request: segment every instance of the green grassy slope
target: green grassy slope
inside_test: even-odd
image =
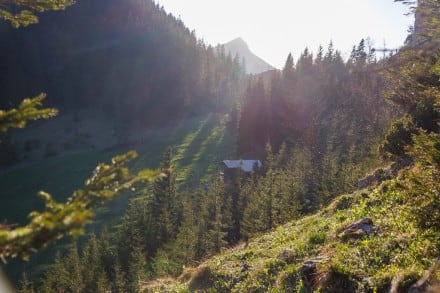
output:
[[[157,166],[161,159],[162,154],[167,146],[173,146],[173,162],[177,176],[177,184],[197,184],[201,181],[207,180],[220,169],[219,162],[230,157],[235,153],[235,143],[233,138],[230,133],[226,131],[227,123],[227,116],[212,113],[205,116],[191,118],[175,124],[153,129],[147,135],[147,139],[139,146],[138,151],[140,155],[132,167],[137,168],[141,168],[147,166]]]
[[[412,213],[412,203],[399,189],[402,177],[384,182],[376,188],[360,190],[351,194],[341,195],[326,208],[315,214],[279,227],[271,232],[251,240],[247,243],[228,250],[203,262],[199,267],[188,269],[177,279],[163,279],[144,284],[145,292],[177,292],[200,291],[224,292],[389,292],[393,280],[398,283],[397,292],[407,292],[408,287],[413,284],[424,275],[426,270],[433,266],[440,251],[439,232],[434,229],[425,229],[419,228]],[[368,235],[353,237],[343,237],[342,232],[347,225],[364,218],[370,218],[378,230]],[[315,272],[308,275],[301,269],[305,261],[322,256]]]
[[[48,158],[42,161],[19,165],[0,174],[0,221],[7,220],[7,223],[24,223],[30,211],[43,209],[42,201],[37,197],[38,190],[44,190],[52,194],[57,201],[63,202],[70,196],[75,189],[83,186],[85,180],[91,175],[94,168],[99,162],[108,161],[117,154],[123,153],[128,149],[134,149],[138,151],[139,157],[132,162],[130,167],[134,170],[158,167],[167,146],[173,146],[174,153],[175,169],[178,175],[178,182],[188,182],[196,184],[218,172],[219,166],[218,162],[227,157],[234,151],[230,147],[235,145],[226,131],[226,121],[224,115],[216,114],[209,114],[184,119],[175,123],[152,128],[145,133],[140,134],[136,144],[128,147],[70,153],[63,156]],[[109,227],[118,222],[125,209],[126,205],[131,194],[126,193],[101,208],[93,224],[88,230],[99,229],[104,225]],[[30,263],[17,262],[5,267],[6,273],[12,275],[12,279],[20,279],[23,268],[27,271],[34,271],[35,266],[50,262],[53,249],[48,248],[41,251],[32,257]]]
[[[36,196],[37,191],[44,190],[53,194],[57,200],[63,201],[77,188],[82,186],[86,178],[90,176],[94,168],[99,162],[108,161],[113,156],[132,148],[138,151],[139,157],[130,165],[133,170],[158,167],[163,153],[167,146],[173,146],[174,152],[174,161],[179,182],[197,181],[200,179],[207,178],[218,170],[220,161],[233,153],[233,145],[232,138],[227,134],[224,116],[215,114],[184,119],[175,124],[162,126],[152,129],[143,135],[144,139],[135,145],[127,147],[108,150],[79,152],[62,156],[48,158],[42,161],[22,165],[2,172],[0,178],[0,220],[7,219],[9,223],[22,223],[29,212],[39,207],[41,202]]]

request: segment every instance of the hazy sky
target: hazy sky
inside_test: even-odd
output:
[[[394,3],[393,0],[155,0],[159,4],[164,6],[165,10],[182,19],[186,26],[195,31],[198,37],[204,39],[206,43],[214,45],[227,42],[237,37],[242,37],[249,45],[252,51],[276,67],[282,68],[288,53],[291,52],[296,60],[300,53],[306,47],[315,52],[321,43],[325,49],[331,39],[336,47],[341,51],[344,57],[348,56],[354,44],[358,44],[362,38],[371,37],[375,47],[383,47],[384,40],[389,48],[395,48],[401,46],[407,34],[407,30],[413,21],[412,17],[404,16],[407,11],[407,7],[403,5]]]

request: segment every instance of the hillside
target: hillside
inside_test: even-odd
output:
[[[181,188],[207,181],[219,171],[218,162],[232,155],[230,147],[235,141],[226,131],[226,116],[217,114],[208,114],[199,116],[180,120],[177,125],[165,125],[152,127],[146,131],[134,133],[133,142],[130,146],[122,146],[115,148],[85,150],[68,153],[61,156],[51,156],[42,161],[28,162],[0,172],[1,197],[0,215],[9,222],[21,224],[25,222],[28,214],[32,211],[43,207],[43,201],[35,195],[40,190],[45,190],[54,194],[57,201],[65,201],[75,189],[81,186],[98,163],[107,161],[116,154],[122,153],[128,149],[136,149],[140,156],[131,164],[132,170],[138,170],[149,166],[153,168],[158,167],[163,151],[170,145],[174,148],[173,164],[176,168],[177,183]],[[41,271],[56,249],[60,249],[67,244],[63,241],[60,245],[52,246],[33,256],[30,262],[25,262],[18,260],[12,260],[2,266],[13,281],[19,281],[23,270],[35,272]],[[101,230],[103,226],[111,227],[119,222],[126,209],[129,199],[135,196],[137,192],[129,192],[103,207],[99,212],[90,230]],[[216,148],[216,152],[211,152],[212,148]]]
[[[250,74],[258,74],[267,71],[275,69],[272,65],[269,64],[261,58],[254,54],[250,49],[247,43],[241,38],[237,38],[227,43],[223,44],[226,54],[230,53],[233,58],[237,55],[240,57],[240,61],[244,58],[246,72]]]
[[[152,1],[83,0],[63,11],[51,12],[41,15],[39,24],[16,30],[5,22],[0,22],[0,55],[9,56],[0,63],[0,107],[5,110],[15,106],[26,97],[33,97],[42,91],[47,93],[46,106],[53,106],[60,110],[59,116],[51,121],[33,124],[31,129],[8,133],[0,147],[0,167],[77,151],[102,149],[132,144],[134,136],[140,131],[145,131],[152,127],[174,122],[188,115],[203,115],[211,111],[227,113],[241,89],[241,81],[244,75],[239,63],[218,55],[213,47],[206,45],[185,27],[182,21],[167,13]]]
[[[339,196],[329,206],[314,214],[278,227],[269,233],[259,236],[204,261],[198,267],[188,268],[176,279],[161,279],[150,282],[146,282],[141,285],[145,292],[293,292],[375,292],[389,292],[392,286],[395,292],[406,292],[412,286],[414,292],[438,292],[439,287],[430,287],[440,280],[440,262],[437,258],[440,247],[438,228],[421,225],[415,216],[414,202],[422,203],[408,195],[409,176],[431,176],[413,167],[401,171],[396,178],[384,181],[376,187],[372,186],[352,193]],[[431,179],[440,180],[437,173]],[[423,276],[425,279],[416,283]]]

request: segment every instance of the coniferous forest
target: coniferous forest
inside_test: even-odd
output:
[[[416,18],[402,49],[379,55],[368,37],[361,36],[346,59],[332,41],[316,49],[305,48],[297,60],[288,53],[283,68],[246,75],[246,63],[240,55],[231,56],[222,46],[208,45],[178,19],[151,0],[0,1],[0,54],[0,155],[0,260],[5,279],[0,282],[21,292],[439,292],[440,283],[440,5],[437,0],[401,1]],[[253,169],[245,169],[243,160],[254,160]],[[241,160],[233,168],[225,160]]]

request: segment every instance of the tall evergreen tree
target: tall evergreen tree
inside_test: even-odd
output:
[[[82,270],[83,276],[83,281],[85,292],[97,292],[98,288],[97,289],[98,281],[99,277],[104,270],[103,269],[101,259],[100,248],[96,236],[93,232],[89,238],[83,249],[83,266],[88,269]]]
[[[188,194],[184,194],[187,196],[182,196],[183,200],[183,218],[181,226],[175,241],[171,244],[167,253],[173,260],[182,262],[184,264],[190,264],[198,259],[197,242],[199,241],[198,236],[198,230],[197,228],[198,222],[201,218],[200,209],[198,209],[196,204],[194,203],[195,199],[193,199]]]
[[[116,262],[114,269],[113,287],[113,291],[116,293],[125,293],[126,291],[126,278],[125,274],[122,269],[119,263],[120,262]]]
[[[48,270],[45,271],[41,287],[42,289],[41,291],[46,293],[59,292],[63,292],[67,288],[70,281],[70,277],[68,272],[65,267],[65,265],[62,259],[59,251],[55,255],[54,263],[50,266]]]
[[[78,293],[83,292],[84,288],[85,290],[84,276],[81,274],[85,267],[83,263],[84,259],[80,259],[78,252],[78,249],[76,243],[69,248],[66,259],[63,261],[67,272],[69,276],[69,280],[66,289],[70,292]]]
[[[175,238],[179,227],[179,204],[177,198],[175,183],[175,177],[172,164],[172,151],[170,147],[165,152],[161,164],[161,169],[164,170],[164,176],[156,179],[153,185],[153,197],[151,210],[154,220],[158,226],[156,229],[158,230],[155,242],[158,248],[165,243]]]
[[[128,267],[127,274],[128,282],[127,282],[130,292],[138,292],[139,283],[147,278],[147,262],[145,253],[143,250],[143,245],[142,241],[141,232],[135,229],[134,233],[131,237],[130,253],[128,261]]]
[[[207,246],[206,250],[207,254],[214,254],[219,252],[221,248],[225,247],[229,243],[227,241],[232,225],[231,200],[230,195],[226,193],[222,178],[216,178],[206,193],[206,208],[208,211],[208,217],[209,217],[206,234],[207,241]]]
[[[284,78],[288,79],[292,78],[292,76],[294,73],[294,61],[293,57],[291,53],[289,53],[285,62],[282,72]]]

